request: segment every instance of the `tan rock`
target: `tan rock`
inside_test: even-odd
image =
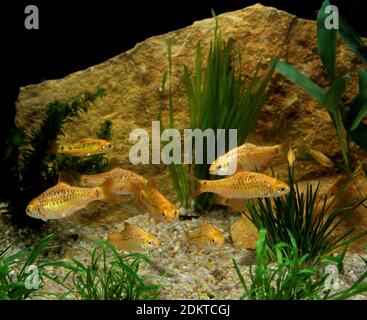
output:
[[[67,100],[88,90],[93,91],[100,87],[106,88],[107,96],[98,99],[90,108],[88,113],[84,114],[74,123],[68,123],[65,127],[66,137],[59,138],[64,142],[94,135],[102,119],[113,119],[113,140],[116,146],[112,156],[118,158],[124,168],[135,171],[147,177],[157,177],[159,188],[171,198],[175,197],[167,168],[163,165],[145,165],[135,166],[129,163],[128,153],[132,143],[128,141],[129,133],[136,128],[144,128],[150,132],[151,121],[156,119],[159,107],[159,89],[163,74],[167,67],[166,41],[171,40],[173,53],[173,68],[172,89],[174,94],[175,112],[177,127],[182,129],[188,127],[188,110],[183,81],[183,65],[193,69],[196,44],[200,41],[205,57],[214,33],[214,19],[210,18],[195,23],[188,27],[159,36],[149,38],[132,49],[96,66],[71,74],[63,79],[51,80],[42,83],[21,88],[17,103],[16,124],[27,132],[35,128],[43,115],[45,105],[54,99]],[[269,59],[280,56],[304,71],[314,80],[321,85],[326,85],[326,80],[317,51],[315,35],[315,22],[298,18],[285,12],[258,4],[241,10],[223,14],[218,17],[220,29],[225,37],[234,39],[235,49],[241,51],[243,67],[249,78],[261,57],[263,65],[262,71],[266,70]],[[339,148],[335,132],[328,115],[320,105],[307,94],[288,81],[281,74],[276,74],[269,88],[269,96],[255,131],[250,138],[254,143],[273,144],[290,137],[294,144],[307,144],[331,157],[340,159]],[[338,70],[349,71],[358,63],[354,55],[343,42],[338,48]],[[331,175],[330,171],[322,171],[318,165],[297,163],[296,170],[305,178],[314,178],[326,174]],[[121,206],[122,214],[138,214],[134,200],[129,198]],[[350,86],[350,92],[356,92],[356,82]],[[357,154],[362,155],[360,149]]]

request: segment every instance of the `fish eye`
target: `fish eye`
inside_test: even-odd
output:
[[[212,243],[215,243],[215,239],[212,239]]]
[[[284,187],[280,187],[279,190],[281,192],[283,192],[287,189]]]
[[[218,165],[217,168],[220,169],[222,168],[222,165]]]
[[[108,144],[108,148],[111,148],[112,146],[112,144]]]
[[[150,239],[148,242],[149,245],[152,245],[153,243],[152,239],[151,241]]]

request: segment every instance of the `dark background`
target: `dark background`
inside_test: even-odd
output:
[[[37,83],[47,79],[61,78],[72,72],[83,69],[103,61],[131,48],[148,37],[190,25],[195,21],[211,16],[211,7],[217,14],[242,8],[258,2],[278,8],[308,19],[315,19],[316,11],[321,7],[322,0],[261,0],[257,1],[241,0],[178,0],[162,1],[158,0],[132,1],[120,0],[86,1],[77,0],[71,1],[29,1],[18,0],[0,4],[0,75],[1,79],[0,104],[0,138],[6,137],[14,122],[14,105],[20,86]],[[367,25],[364,19],[365,12],[362,7],[363,0],[334,0],[340,12],[350,21],[361,35],[367,36]],[[25,14],[23,9],[29,4],[37,5],[40,12],[40,30],[25,30],[24,25]]]

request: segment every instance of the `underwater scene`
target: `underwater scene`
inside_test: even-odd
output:
[[[150,31],[126,49],[118,46],[97,60],[87,59],[73,70],[68,67],[68,54],[53,61],[63,71],[37,81],[26,80],[1,95],[1,107],[10,111],[2,118],[0,159],[0,300],[367,300],[367,75],[367,33],[353,16],[361,2],[331,1],[314,1],[308,11],[301,13],[304,6],[276,1],[224,1],[203,3],[200,15],[168,8],[172,29],[146,28]],[[22,26],[29,37],[45,28],[50,18],[44,18],[41,3],[21,7]],[[94,56],[93,46],[104,46],[103,35],[95,34],[95,44],[85,44]],[[112,9],[101,9],[107,20],[113,16]],[[97,29],[80,24],[80,30],[93,33]],[[62,36],[55,34],[62,46],[67,45]],[[52,54],[45,43],[44,55]]]

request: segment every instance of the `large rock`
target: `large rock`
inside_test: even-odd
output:
[[[168,171],[164,165],[143,165],[135,166],[129,163],[128,153],[132,144],[128,141],[129,133],[136,128],[143,128],[150,131],[152,120],[156,119],[160,103],[160,87],[163,73],[167,70],[167,40],[172,41],[173,59],[173,70],[172,87],[174,95],[176,124],[178,128],[188,128],[188,110],[183,81],[183,64],[193,69],[196,44],[200,41],[205,56],[213,38],[215,25],[214,19],[210,18],[195,23],[189,27],[151,38],[137,45],[132,49],[96,66],[71,74],[63,79],[46,81],[42,83],[21,88],[17,104],[16,124],[28,132],[35,127],[43,115],[45,105],[55,99],[67,100],[88,90],[93,91],[100,87],[106,88],[108,95],[99,99],[75,123],[68,123],[65,127],[66,136],[61,138],[61,142],[74,140],[94,135],[102,119],[113,119],[113,140],[116,146],[112,156],[118,158],[124,168],[130,169],[149,177],[157,177],[159,185],[163,192],[174,197]],[[226,38],[233,37],[236,49],[242,53],[243,68],[250,78],[261,57],[264,71],[270,59],[280,56],[304,71],[315,81],[323,86],[327,84],[317,51],[315,35],[316,31],[315,21],[301,19],[282,11],[258,4],[241,10],[220,15],[218,18],[220,30]],[[249,139],[257,143],[270,144],[277,143],[290,137],[295,144],[305,144],[321,150],[334,159],[340,159],[339,147],[334,129],[327,113],[318,103],[279,74],[276,74],[269,88],[269,96],[255,131]],[[338,70],[342,73],[350,70],[354,74],[358,61],[344,43],[340,43],[338,50]],[[298,164],[298,170],[304,178],[316,178],[323,175],[333,175],[332,171],[322,171],[318,165],[308,164]],[[132,198],[126,198],[120,212],[129,213],[137,212]],[[350,98],[350,92],[356,92],[356,82],[350,84],[347,99]],[[361,150],[357,150],[358,156],[364,156]]]

